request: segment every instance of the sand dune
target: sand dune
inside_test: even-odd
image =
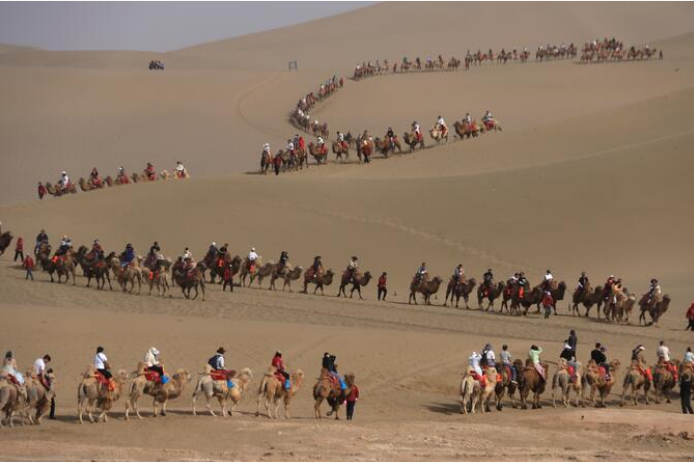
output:
[[[531,343],[541,344],[547,359],[554,360],[570,328],[579,331],[579,359],[586,362],[594,341],[606,343],[609,357],[627,363],[632,347],[642,342],[652,363],[658,341],[665,338],[677,359],[691,342],[682,316],[694,297],[691,285],[691,180],[694,108],[694,41],[689,4],[385,4],[311,23],[163,54],[112,52],[51,52],[0,47],[0,80],[2,159],[0,174],[0,221],[29,244],[42,227],[54,243],[65,232],[79,245],[98,238],[106,250],[120,250],[130,241],[141,254],[157,239],[166,256],[177,257],[187,245],[201,258],[210,242],[229,242],[232,253],[243,254],[253,245],[267,261],[288,250],[292,263],[306,267],[320,253],[326,267],[341,272],[351,255],[359,255],[363,270],[389,273],[390,303],[376,302],[374,281],[364,290],[365,301],[337,299],[334,284],[321,296],[274,292],[239,287],[232,295],[208,284],[207,302],[187,302],[176,289],[172,300],[87,289],[81,277],[75,286],[53,284],[39,271],[35,283],[24,282],[24,273],[9,262],[11,248],[0,264],[0,287],[1,347],[15,350],[22,368],[46,351],[56,359],[59,422],[0,433],[6,457],[14,460],[93,459],[236,460],[284,459],[365,460],[478,459],[486,453],[521,460],[660,458],[681,461],[691,453],[691,442],[679,433],[691,427],[676,404],[616,409],[622,386],[617,386],[607,409],[512,410],[465,417],[458,415],[458,383],[468,355],[488,343],[508,343],[514,356],[524,358]],[[277,177],[241,173],[257,169],[259,147],[266,141],[279,148],[295,131],[285,119],[297,98],[329,75],[349,72],[357,60],[436,52],[463,54],[465,46],[507,46],[587,38],[610,33],[635,44],[650,41],[666,50],[664,61],[584,65],[568,62],[492,65],[466,72],[386,76],[351,82],[313,114],[335,129],[383,134],[389,125],[402,134],[415,117],[426,129],[440,113],[450,122],[491,108],[505,131],[385,160],[377,156],[372,165],[327,165]],[[254,418],[254,393],[246,396],[233,420],[190,416],[190,392],[172,403],[167,418],[121,423],[122,401],[109,425],[74,426],[74,394],[79,375],[99,344],[105,345],[114,367],[132,369],[149,346],[157,345],[168,368],[186,367],[195,375],[216,348],[225,345],[233,368],[252,367],[257,384],[274,351],[281,348],[291,368],[305,369],[308,382],[293,404],[293,421],[274,422]],[[407,304],[407,289],[414,270],[424,260],[433,274],[447,279],[459,261],[477,280],[491,266],[499,279],[524,269],[535,284],[548,267],[572,289],[582,269],[597,283],[616,273],[634,293],[642,294],[653,276],[674,301],[658,329],[614,324],[569,315],[566,300],[559,304],[559,316],[517,318],[472,310],[444,308],[442,292],[427,306]],[[132,172],[149,160],[162,169],[181,159],[194,178],[108,189],[59,199],[32,200],[35,181],[54,178],[64,168],[76,179],[96,164],[105,175],[123,164]],[[338,354],[341,372],[355,371],[363,393],[354,423],[314,422],[310,389],[325,350]],[[163,59],[168,70],[151,74],[143,67],[149,59]],[[300,73],[286,73],[282,67],[289,56],[300,60]]]

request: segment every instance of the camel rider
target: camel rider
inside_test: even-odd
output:
[[[444,135],[448,132],[447,126],[442,116],[439,115],[437,119],[437,128],[441,131],[442,135]]]
[[[263,152],[266,153],[271,156],[270,146],[269,143],[265,143],[263,146]]]
[[[124,168],[125,167],[120,166],[119,165],[118,170],[117,178],[122,178],[127,176],[125,171]]]
[[[347,271],[347,272],[349,276],[349,281],[350,283],[354,282],[354,279],[357,273],[358,267],[359,267],[358,262],[358,257],[356,256],[352,256],[348,264]]]
[[[474,378],[480,382],[484,387],[486,380],[480,364],[481,359],[482,361],[482,357],[478,352],[473,351],[471,355],[468,359],[468,366],[472,369]]]
[[[486,110],[485,113],[482,118],[483,121],[488,123],[492,121],[493,121],[494,118],[492,114],[489,110]]]
[[[61,179],[60,177],[59,183],[63,189],[65,189],[70,185],[70,181],[68,176],[66,172],[62,170],[61,175]]]
[[[111,368],[108,362],[108,358],[106,356],[104,347],[100,346],[97,348],[93,363],[95,370],[110,382],[112,377],[110,370]]]
[[[150,248],[148,254],[148,258],[153,264],[156,260],[158,255],[161,251],[160,247],[157,241],[156,240]]]
[[[16,359],[12,350],[6,352],[3,364],[3,368],[2,370],[8,374],[11,382],[16,385],[19,391],[23,390],[23,386],[25,382],[24,374],[18,371],[17,363]]]
[[[286,152],[287,151],[291,157],[295,155],[295,146],[292,140],[287,140]]]
[[[93,260],[98,258],[102,258],[104,252],[102,247],[98,239],[95,239],[91,250],[90,252],[92,256],[91,257],[90,259]]]
[[[423,137],[420,125],[416,122],[418,121],[413,121],[412,125],[412,129],[415,134],[416,139],[417,141],[421,141]]]
[[[494,276],[491,268],[490,268],[484,273],[483,278],[483,283],[486,288],[486,289],[491,290],[493,287]]]
[[[248,265],[248,269],[250,272],[254,272],[256,264],[256,261],[259,257],[256,251],[255,247],[252,247],[247,257]]]
[[[158,373],[162,384],[166,384],[168,382],[168,378],[164,375],[163,367],[159,359],[160,353],[155,347],[151,347],[146,353],[144,357],[144,363],[146,370]]]
[[[682,365],[684,366],[689,365],[687,366],[691,368],[694,367],[694,351],[693,353],[691,347],[688,347],[684,355],[683,362],[682,360]]]
[[[659,346],[657,350],[657,356],[658,360],[663,362],[665,363],[669,363],[670,361],[670,351],[663,340],[659,341]]]
[[[335,363],[336,359],[336,356],[326,352],[322,359],[322,368],[326,370],[331,376],[337,379],[340,385],[341,390],[346,390],[346,385],[341,375],[337,373],[337,368]]]
[[[186,178],[188,175],[187,171],[183,164],[179,161],[177,161],[176,164],[175,171],[177,178]]]
[[[145,171],[146,177],[147,175],[148,180],[155,180],[156,178],[156,172],[152,164],[148,162]]]
[[[550,270],[548,269],[544,277],[543,282],[543,288],[544,290],[548,290],[551,288],[551,284],[553,280],[553,276]]]
[[[276,351],[271,363],[272,367],[274,367],[277,372],[283,376],[285,380],[283,385],[286,390],[291,388],[290,376],[286,369],[285,364],[283,360],[281,351]]]
[[[605,284],[604,289],[604,297],[606,298],[610,295],[612,294],[612,288],[614,284],[616,279],[614,275],[610,275]]]
[[[514,273],[514,275],[513,275],[507,279],[507,284],[509,287],[515,285],[518,281],[519,277],[519,273]]]
[[[662,291],[657,279],[653,278],[650,284],[648,294],[647,303],[651,303],[652,300],[659,300],[662,294]]]
[[[471,125],[472,123],[472,118],[469,112],[467,112],[465,117],[463,120],[465,124]]]
[[[482,358],[482,365],[491,368],[497,368],[496,361],[496,357],[491,344],[487,343],[483,349],[481,354]]]
[[[96,167],[95,166],[91,172],[90,177],[94,186],[98,186],[97,187],[101,185],[101,179],[99,175],[99,173]]]
[[[221,346],[212,357],[208,361],[209,366],[215,371],[221,372],[225,375],[226,379],[226,383],[228,388],[232,388],[236,385],[231,379],[230,371],[226,369],[225,364],[225,359],[224,355],[227,351]]]
[[[577,292],[580,294],[584,292],[589,282],[589,280],[587,276],[585,271],[582,271],[579,279],[578,282]]]
[[[212,258],[215,259],[218,254],[219,251],[217,247],[216,242],[212,242],[209,247],[207,255]]]
[[[420,283],[427,280],[428,278],[428,270],[426,266],[426,262],[423,262],[417,270],[415,275],[415,279],[416,283]]]
[[[315,256],[314,259],[312,267],[313,274],[312,275],[312,279],[316,279],[321,276],[322,276],[323,272],[323,266],[321,256]]]
[[[305,152],[306,148],[305,143],[303,136],[298,136],[298,140],[297,143],[296,143],[300,151]]]
[[[287,251],[282,251],[278,261],[276,271],[277,275],[280,275],[281,273],[285,268],[286,267],[289,260],[288,253]]]
[[[389,145],[392,149],[393,145],[394,147],[395,135],[392,128],[393,127],[389,127],[386,134],[386,138],[387,138],[389,142]]]
[[[464,281],[465,274],[464,269],[462,263],[458,265],[457,266],[454,270],[453,278],[454,284],[457,287],[460,283]]]
[[[525,288],[528,283],[528,281],[526,277],[524,272],[520,272],[518,276],[518,284],[520,288],[521,286],[521,298],[523,298],[525,290]]]
[[[317,139],[317,145],[321,151],[324,147],[325,143],[323,138],[321,137],[323,136],[319,136]]]
[[[568,366],[569,366],[568,371],[570,374],[572,382],[578,379],[577,372],[578,374],[577,361],[576,363],[575,353],[568,340],[564,342],[564,345],[562,351],[560,354],[560,358],[565,360]]]
[[[503,365],[507,367],[511,370],[511,382],[515,384],[517,376],[517,372],[515,368],[512,363],[512,354],[508,350],[508,345],[504,344],[502,346],[502,350],[500,353],[500,358]]]
[[[545,375],[545,371],[541,363],[541,357],[542,349],[536,345],[532,345],[529,351],[528,356],[531,360],[534,367],[540,376],[543,381],[546,380]]]
[[[218,254],[220,259],[224,260],[226,256],[228,249],[229,244],[227,243],[226,242],[223,246],[218,249]]]
[[[46,233],[45,229],[41,229],[40,233],[36,236],[34,252],[35,255],[38,254],[39,249],[43,243],[48,247],[49,245],[49,238],[47,234]]]
[[[591,353],[591,359],[595,362],[597,366],[602,367],[605,369],[606,374],[605,379],[609,380],[610,367],[605,353],[607,351],[606,347],[601,345],[600,343],[596,343],[595,348]]]
[[[120,260],[121,268],[125,268],[133,263],[136,257],[134,249],[132,244],[128,243],[124,251],[120,256]]]
[[[66,235],[64,235],[61,240],[60,245],[58,249],[55,254],[56,257],[63,256],[67,253],[67,252],[72,246],[72,242],[70,238]]]

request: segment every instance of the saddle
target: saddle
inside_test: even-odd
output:
[[[115,384],[112,379],[107,379],[103,374],[98,371],[94,371],[93,377],[100,386],[111,392],[115,390]]]
[[[477,374],[473,369],[472,371],[470,371],[471,376],[477,381],[478,381],[483,388],[486,387],[487,382],[487,378],[486,375],[481,375]]]
[[[143,374],[146,380],[152,382],[156,384],[158,384],[162,383],[162,380],[161,376],[158,372],[150,370],[146,370]]]
[[[211,370],[210,373],[211,378],[215,381],[227,381],[231,379],[236,376],[236,370]]]
[[[217,260],[217,266],[220,268],[224,267],[225,261],[224,257],[219,257]]]

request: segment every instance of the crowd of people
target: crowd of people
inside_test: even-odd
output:
[[[149,70],[160,70],[164,71],[165,67],[163,62],[159,60],[151,60],[149,63]]]
[[[585,63],[630,60],[649,60],[657,55],[659,60],[663,60],[663,51],[653,48],[647,43],[642,46],[632,45],[626,48],[623,42],[613,37],[612,39],[604,38],[603,40],[595,39],[584,44],[581,55],[580,62]]]
[[[131,182],[148,181],[154,181],[160,178],[167,179],[171,176],[167,170],[157,173],[153,165],[149,161],[141,174],[134,173],[129,177],[124,167],[119,166],[115,178],[109,175],[103,178],[96,166],[94,167],[87,178],[80,178],[76,183],[72,180],[66,171],[61,172],[59,180],[53,185],[49,182],[39,182],[37,189],[39,199],[43,199],[46,195],[50,195],[58,197],[67,194],[76,194],[78,185],[83,192],[114,186],[130,184]],[[179,179],[189,178],[189,174],[182,162],[177,161],[173,171],[173,177]]]
[[[310,92],[299,99],[295,108],[292,112],[291,119],[296,126],[308,133],[328,137],[327,124],[321,124],[316,120],[312,120],[310,112],[317,104],[324,101],[335,93],[339,89],[343,87],[344,83],[343,78],[338,79],[335,75],[320,84],[317,92]]]

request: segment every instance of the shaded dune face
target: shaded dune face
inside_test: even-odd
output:
[[[437,461],[457,457],[453,447],[488,444],[510,453],[548,459],[563,457],[567,446],[602,456],[605,447],[668,459],[652,432],[680,434],[690,422],[680,421],[678,403],[621,410],[616,408],[632,348],[643,342],[648,365],[653,364],[658,341],[664,339],[677,359],[691,342],[681,316],[691,302],[692,242],[691,147],[694,143],[694,37],[683,20],[692,9],[687,5],[553,5],[544,6],[387,4],[300,26],[155,56],[135,53],[58,53],[22,49],[0,52],[0,122],[0,217],[4,230],[25,238],[25,251],[44,227],[54,243],[67,233],[77,247],[98,238],[106,253],[119,252],[130,242],[142,256],[156,240],[165,256],[175,260],[187,246],[200,262],[211,242],[229,243],[229,253],[245,257],[253,245],[266,264],[288,250],[291,264],[308,269],[317,254],[336,277],[323,296],[299,294],[304,277],[293,282],[293,293],[236,287],[231,295],[208,283],[205,302],[184,300],[176,286],[169,298],[87,289],[78,269],[77,286],[48,283],[49,276],[36,269],[33,284],[3,256],[0,260],[0,314],[13,325],[0,329],[6,349],[14,349],[21,369],[45,351],[54,358],[59,414],[73,417],[76,380],[92,358],[95,345],[104,345],[113,368],[132,370],[148,349],[156,345],[169,365],[196,372],[220,345],[226,347],[229,368],[266,371],[274,352],[281,349],[290,371],[305,370],[305,384],[291,401],[291,419],[280,429],[266,419],[249,420],[262,371],[252,382],[232,419],[192,418],[189,392],[167,404],[167,417],[152,422],[147,399],[139,407],[146,420],[125,425],[116,422],[64,432],[70,423],[48,421],[4,446],[7,456],[95,458],[119,440],[123,456],[134,460],[200,458],[258,459],[269,451],[306,461],[318,453],[332,461],[357,452],[392,461],[394,446],[400,462],[435,453]],[[296,131],[286,120],[299,97],[333,74],[347,75],[359,60],[443,53],[462,58],[467,48],[536,47],[541,42],[577,42],[609,33],[629,44],[646,42],[665,50],[664,61],[584,65],[568,62],[489,65],[469,71],[377,77],[357,83],[351,81],[313,115],[334,130],[383,134],[390,125],[400,137],[416,119],[426,133],[440,113],[451,127],[469,111],[477,118],[489,108],[504,126],[504,131],[387,159],[376,153],[370,166],[351,163],[316,166],[279,177],[242,174],[257,169],[263,142],[279,150]],[[559,410],[522,411],[509,408],[475,416],[457,416],[460,377],[470,353],[491,342],[497,353],[505,342],[516,359],[525,360],[531,343],[542,346],[544,361],[554,361],[570,328],[578,331],[580,361],[586,366],[593,343],[607,344],[610,358],[622,363],[607,410]],[[500,316],[477,311],[477,285],[470,295],[470,310],[442,307],[446,285],[458,262],[479,282],[490,267],[498,282],[523,269],[534,287],[548,268],[567,285],[566,295],[551,318]],[[567,308],[582,269],[596,288],[614,273],[639,297],[655,276],[673,300],[658,329],[609,324],[571,316]],[[325,350],[337,355],[341,373],[354,372],[362,393],[353,424],[335,432],[315,432],[311,388]],[[73,178],[86,177],[95,163],[104,176],[123,164],[129,173],[141,171],[147,161],[169,171],[181,159],[193,176],[190,180],[136,184],[41,201],[33,200],[35,181],[55,179],[66,168]],[[353,254],[375,279],[362,289],[363,301],[335,298],[342,273]],[[422,260],[443,283],[429,305],[406,305],[412,276]],[[376,281],[387,270],[389,303],[376,302]],[[166,62],[165,72],[149,73],[145,67],[151,58]],[[153,424],[173,437],[153,445]],[[300,63],[300,72],[284,71],[289,54]],[[476,43],[486,25],[492,27],[490,43]],[[549,384],[540,401],[547,408],[551,398]],[[121,419],[121,398],[109,418]],[[479,426],[480,418],[495,425],[495,432]],[[670,449],[676,459],[685,442]],[[231,449],[217,449],[223,437]],[[537,440],[538,429],[552,438]],[[451,30],[465,35],[453,40]]]

